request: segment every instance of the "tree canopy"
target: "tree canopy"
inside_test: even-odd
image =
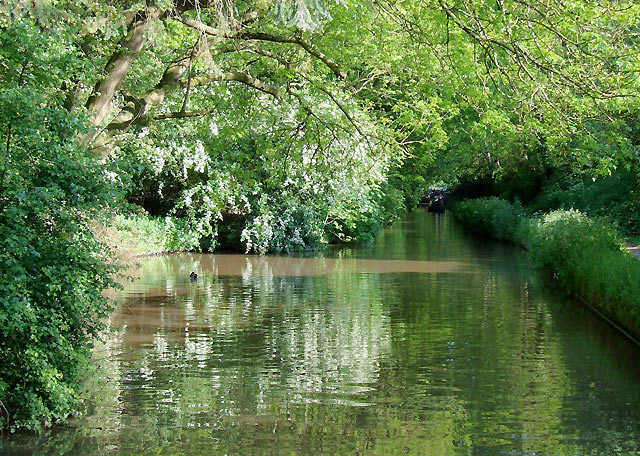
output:
[[[107,3],[90,0],[14,0],[0,5],[0,227],[1,257],[0,366],[9,366],[0,377],[0,404],[22,412],[0,414],[0,423],[17,422],[30,427],[68,414],[81,359],[86,359],[88,339],[100,330],[99,318],[109,309],[99,291],[110,283],[107,253],[94,236],[91,224],[100,215],[116,212],[161,218],[165,230],[175,233],[168,250],[231,247],[260,253],[298,250],[336,241],[368,240],[436,184],[453,186],[491,180],[512,197],[534,200],[542,183],[557,182],[560,188],[617,174],[631,189],[627,199],[638,214],[640,170],[638,115],[640,6],[636,1],[476,0],[340,0],[121,0]],[[19,378],[25,379],[22,389],[14,390]],[[640,227],[640,217],[628,226]]]

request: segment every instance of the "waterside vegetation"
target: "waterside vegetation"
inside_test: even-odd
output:
[[[381,228],[412,208],[433,184],[538,203],[545,211],[581,203],[589,214],[610,213],[630,233],[639,233],[640,143],[640,64],[637,58],[640,5],[636,0],[592,1],[378,0],[366,3],[353,0],[162,0],[101,2],[94,0],[0,1],[0,427],[36,429],[62,419],[76,411],[78,385],[93,342],[113,304],[102,297],[117,271],[111,246],[126,246],[136,253],[223,249],[262,254],[317,248],[332,242],[370,241]],[[609,297],[612,280],[590,283],[589,272],[581,269],[558,276],[570,287],[584,275],[578,291],[589,299]],[[498,237],[530,239],[508,223],[518,208],[505,210]],[[588,198],[589,192],[603,193],[606,186],[613,199]],[[595,235],[579,232],[586,252]],[[598,231],[570,212],[581,228]],[[558,222],[548,236],[570,226]],[[550,253],[541,261],[556,265]],[[615,254],[614,240],[604,242]]]
[[[591,218],[576,210],[558,210],[539,215],[533,215],[523,209],[521,205],[496,198],[479,198],[457,202],[453,207],[454,216],[474,232],[483,236],[514,244],[528,249],[537,265],[549,273],[557,284],[569,293],[582,299],[616,324],[630,333],[636,340],[640,340],[640,264],[626,248],[621,235],[613,225],[601,219]]]

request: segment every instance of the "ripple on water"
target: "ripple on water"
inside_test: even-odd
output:
[[[581,307],[546,288],[520,251],[464,236],[450,218],[417,213],[388,229],[371,245],[329,250],[313,258],[234,255],[178,255],[149,258],[135,273],[140,280],[127,285],[125,299],[109,319],[113,329],[94,352],[99,374],[89,377],[88,414],[70,426],[36,438],[16,436],[0,437],[0,454],[272,454],[520,454],[640,454],[640,371],[637,352]],[[197,282],[188,280],[191,270],[199,274]]]

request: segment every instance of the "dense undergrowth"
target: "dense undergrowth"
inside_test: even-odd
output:
[[[497,198],[480,198],[456,203],[452,209],[455,217],[478,234],[521,246],[529,250],[537,265],[550,272],[557,283],[568,292],[585,300],[636,337],[640,339],[640,262],[636,260],[625,250],[622,238],[615,227],[603,219],[591,218],[576,210],[557,210],[541,215],[531,215],[520,206]]]

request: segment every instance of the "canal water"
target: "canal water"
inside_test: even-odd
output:
[[[94,351],[96,369],[86,383],[86,414],[63,427],[39,435],[21,434],[0,436],[0,453],[56,455],[365,454],[474,455],[640,455],[640,350],[582,306],[548,287],[522,250],[470,237],[448,216],[416,212],[383,231],[373,244],[330,249],[296,257],[183,254],[148,258],[133,273],[138,279],[126,285],[121,304],[109,320],[112,329]],[[189,281],[190,271],[198,273],[198,281]]]

